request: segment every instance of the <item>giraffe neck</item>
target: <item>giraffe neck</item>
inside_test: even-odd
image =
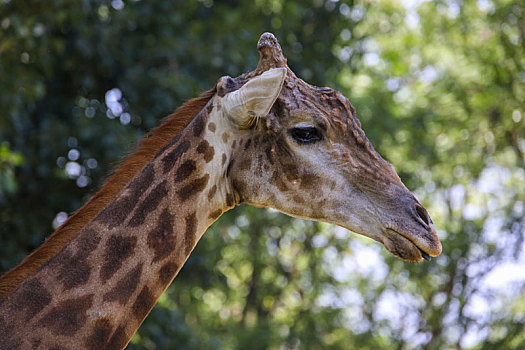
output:
[[[160,296],[174,278],[209,225],[236,202],[225,176],[230,156],[226,149],[226,143],[215,132],[223,121],[213,111],[213,98],[185,129],[150,162],[98,216],[82,228],[76,236],[38,271],[0,301],[0,348],[49,348],[53,347],[70,348],[116,349],[126,345]]]

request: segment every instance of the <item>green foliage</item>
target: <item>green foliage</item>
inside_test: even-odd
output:
[[[5,143],[0,144],[0,202],[4,200],[6,194],[16,192],[17,186],[16,180],[14,176],[14,168],[22,164],[23,158],[20,154],[15,152],[11,152],[9,148],[9,144],[5,142]]]
[[[525,151],[525,4],[521,1],[322,1],[148,1],[54,0],[26,3],[4,0],[0,5],[0,270],[6,271],[39,245],[67,215],[80,207],[94,193],[130,146],[185,100],[209,88],[223,75],[236,76],[255,67],[259,55],[254,47],[261,32],[272,31],[279,38],[290,67],[308,82],[340,89],[353,102],[366,133],[380,153],[394,165],[400,176],[429,210],[445,247],[442,255],[430,263],[410,264],[394,259],[377,244],[333,226],[289,218],[274,211],[243,206],[228,213],[210,228],[180,273],[128,346],[132,349],[329,349],[428,348],[519,349],[525,347],[524,253]]]

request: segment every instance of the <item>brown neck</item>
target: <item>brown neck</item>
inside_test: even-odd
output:
[[[182,130],[204,107],[216,93],[216,87],[207,91],[200,96],[189,101],[180,107],[175,112],[164,119],[161,125],[155,128],[144,138],[138,143],[137,150],[124,159],[122,163],[101,189],[80,209],[75,213],[20,264],[0,277],[0,300],[15,289],[24,281],[35,273],[52,257],[59,253],[68,242],[75,237],[85,225],[89,222],[119,194],[122,190],[147,164],[151,162],[157,153],[172,141],[174,135],[179,134]]]
[[[0,329],[6,329],[0,337],[0,348],[33,347],[97,348],[121,348],[125,346],[162,293],[175,277],[204,231],[224,211],[232,207],[235,201],[225,177],[229,155],[220,152],[221,147],[214,144],[213,128],[207,128],[212,102],[168,145],[91,221],[53,257],[36,272],[0,301]]]

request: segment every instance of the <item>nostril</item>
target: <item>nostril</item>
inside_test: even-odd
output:
[[[431,221],[431,220],[427,212],[420,204],[416,204],[415,206],[416,212],[418,215],[426,225],[430,225]]]

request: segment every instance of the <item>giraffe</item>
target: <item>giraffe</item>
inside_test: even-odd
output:
[[[310,85],[297,77],[288,66],[277,39],[270,33],[263,33],[258,42],[260,57],[257,68],[236,78],[226,76],[219,79],[215,87],[181,107],[139,143],[138,150],[127,158],[97,194],[72,216],[40,247],[16,267],[0,278],[0,349],[116,349],[125,347],[160,296],[170,284],[207,228],[226,211],[241,203],[274,208],[292,216],[336,224],[380,242],[396,257],[413,262],[438,256],[442,249],[433,224],[427,212],[404,185],[391,165],[376,152],[362,130],[352,105],[339,91]]]

